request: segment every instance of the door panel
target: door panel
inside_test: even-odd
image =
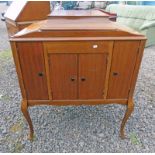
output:
[[[79,99],[99,99],[103,98],[104,92],[104,88],[106,72],[107,65],[106,64],[107,54],[80,54],[79,57]]]
[[[139,41],[116,41],[114,44],[114,49],[113,54],[112,63],[109,80],[108,93],[107,98],[110,99],[126,99],[128,96],[129,91],[130,87],[131,79],[136,61],[137,53],[139,45]]]
[[[49,66],[50,74],[50,80],[52,92],[52,98],[55,100],[73,99],[77,99],[77,55],[75,54],[49,54],[50,68]]]
[[[22,72],[22,74],[24,81],[24,85],[26,90],[27,96],[29,100],[44,100],[48,99],[47,81],[46,78],[44,60],[42,43],[40,42],[35,43],[29,42],[20,42],[22,43],[17,43],[18,51],[19,58]]]

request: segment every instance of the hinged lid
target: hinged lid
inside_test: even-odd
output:
[[[48,1],[24,1],[21,0],[17,1],[13,1],[11,5],[8,9],[6,13],[5,14],[5,18],[11,20],[15,22],[29,21],[38,20],[42,20],[47,18],[47,16],[50,12],[50,2]]]

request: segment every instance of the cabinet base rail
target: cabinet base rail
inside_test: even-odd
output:
[[[126,111],[123,119],[121,124],[120,131],[120,137],[123,139],[127,138],[126,137],[124,131],[124,130],[126,123],[134,109],[134,103],[132,99],[131,100],[123,99],[102,99],[100,100],[68,100],[64,101],[58,100],[54,101],[44,100],[23,100],[21,104],[21,110],[29,126],[30,133],[29,136],[29,140],[33,140],[34,131],[32,121],[29,114],[28,108],[29,106],[42,105],[50,105],[59,106],[72,105],[76,106],[81,105],[88,105],[111,104],[119,104],[126,105]]]

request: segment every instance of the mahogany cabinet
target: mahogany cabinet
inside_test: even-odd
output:
[[[107,17],[101,18],[86,18],[69,19],[55,18],[48,19],[41,22],[35,23],[14,35],[10,40],[17,71],[23,99],[21,108],[24,115],[28,122],[30,129],[30,138],[32,138],[34,132],[31,120],[28,111],[28,106],[41,105],[54,105],[58,106],[63,105],[80,105],[85,104],[89,105],[100,104],[119,104],[126,105],[127,109],[121,125],[120,133],[122,138],[124,137],[124,127],[127,120],[131,114],[134,108],[133,95],[136,81],[142,57],[146,39],[144,36],[128,28],[109,21]]]

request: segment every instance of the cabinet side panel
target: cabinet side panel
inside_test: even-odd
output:
[[[77,55],[75,54],[49,54],[50,59],[49,60],[50,68],[49,66],[50,74],[50,78],[52,94],[52,99],[55,100],[60,100],[73,99],[77,99]]]
[[[27,97],[24,85],[23,80],[22,71],[21,73],[21,68],[19,60],[18,52],[16,47],[16,43],[14,42],[10,42],[13,56],[15,65],[16,66],[16,70],[18,77],[19,85],[21,90],[22,96],[22,97],[25,101]]]
[[[112,60],[112,64],[111,68],[109,81],[108,92],[107,98],[110,99],[124,99],[128,98],[130,88],[131,80],[133,73],[136,61],[136,59],[138,52],[140,41],[115,41],[114,46],[114,48]]]
[[[44,60],[42,43],[40,42],[33,42],[35,43],[29,42],[19,42],[21,43],[17,43],[18,51],[21,67],[24,83],[27,95],[27,98],[30,100],[41,100],[48,99],[47,81],[46,78]]]
[[[131,85],[129,96],[129,98],[132,98],[133,96],[134,91],[137,79],[139,70],[141,63],[141,62],[143,55],[146,41],[144,40],[143,39],[140,43],[139,50],[136,62],[136,64],[133,75]]]

